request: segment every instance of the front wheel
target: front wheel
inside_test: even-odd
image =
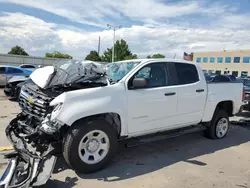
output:
[[[66,161],[76,172],[81,173],[90,173],[94,172],[103,168],[111,161],[115,154],[118,146],[117,138],[117,134],[115,130],[104,120],[96,120],[92,121],[80,121],[75,124],[69,131],[66,136],[63,145],[63,154]]]
[[[208,128],[205,133],[205,134],[208,138],[215,139],[220,139],[224,138],[227,134],[229,129],[229,117],[226,111],[220,109],[216,109],[214,116]]]

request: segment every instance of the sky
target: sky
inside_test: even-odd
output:
[[[131,51],[142,58],[155,53],[161,53],[170,58],[175,56],[181,58],[184,51],[189,53],[194,51],[245,49],[250,49],[250,0],[241,0],[237,1],[231,0],[128,0],[60,0],[0,0],[0,53],[7,53],[13,46],[18,45],[22,47],[32,56],[44,56],[46,52],[58,51],[72,55],[75,59],[83,59],[92,50],[97,50],[98,46],[98,38],[100,35],[101,41],[101,53],[112,46],[113,38],[113,31],[108,28],[107,23],[116,26],[123,26],[116,30],[116,40],[123,39],[127,41]]]

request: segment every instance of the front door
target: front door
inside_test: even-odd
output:
[[[130,80],[134,78],[142,77],[148,79],[148,87],[139,89],[128,90],[128,132],[131,136],[132,134],[138,135],[153,132],[157,130],[162,130],[176,123],[177,95],[174,87],[170,86],[170,80],[167,69],[166,65],[163,63],[151,63],[141,68],[135,75],[130,78]]]

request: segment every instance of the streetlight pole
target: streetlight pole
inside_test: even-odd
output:
[[[114,62],[115,47],[115,33],[116,29],[122,28],[121,27],[121,25],[117,26],[112,26],[114,25],[107,24],[107,27],[111,29],[113,29],[113,42],[112,57],[112,62]]]
[[[100,37],[99,35],[98,42],[98,56],[100,52]]]

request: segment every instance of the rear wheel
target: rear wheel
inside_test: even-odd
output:
[[[103,168],[111,161],[115,154],[117,149],[118,144],[117,139],[117,134],[115,130],[104,120],[95,120],[93,121],[80,121],[75,124],[69,131],[66,136],[63,145],[63,154],[66,161],[73,169],[79,173],[89,173],[94,172]]]
[[[227,112],[221,109],[216,109],[214,116],[211,121],[209,126],[205,133],[205,134],[208,138],[215,139],[220,139],[224,138],[227,134],[229,129],[229,118]]]

